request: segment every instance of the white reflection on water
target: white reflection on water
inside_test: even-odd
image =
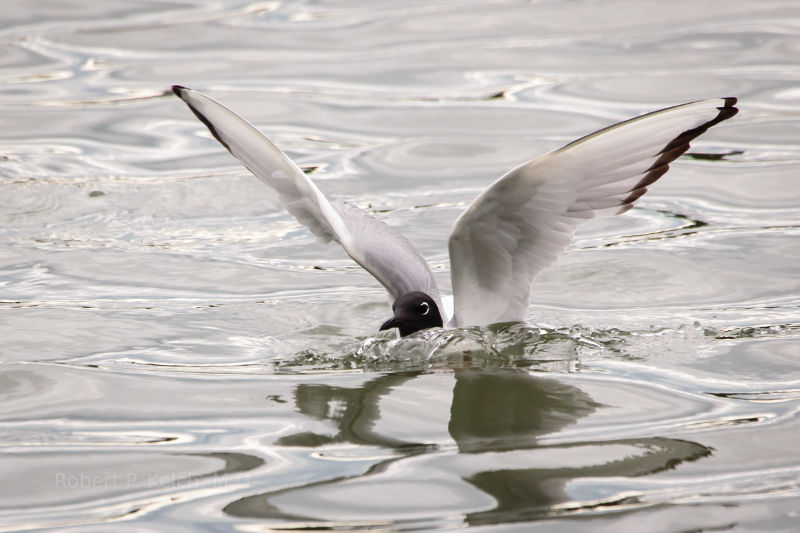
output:
[[[800,191],[797,184],[800,51],[795,2],[407,2],[403,3],[257,2],[227,0],[214,3],[186,1],[13,3],[5,7],[0,40],[0,450],[0,530],[49,526],[166,528],[357,527],[429,528],[488,524],[513,529],[624,531],[726,528],[793,531],[798,503],[797,436],[800,369],[797,364]],[[446,235],[455,217],[491,180],[516,164],[610,123],[666,105],[715,96],[740,96],[741,114],[700,139],[630,214],[582,227],[572,248],[534,284],[531,324],[439,332],[401,341],[373,334],[388,312],[383,290],[335,246],[321,247],[256,180],[243,171],[166,90],[177,82],[215,95],[254,121],[307,169],[327,194],[351,199],[409,235],[447,287]]]

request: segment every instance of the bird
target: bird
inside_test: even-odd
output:
[[[455,221],[448,243],[453,300],[444,300],[426,260],[400,232],[347,201],[329,200],[300,168],[252,124],[209,96],[181,85],[173,85],[173,91],[216,138],[236,158],[260,180],[272,187],[289,212],[322,242],[337,241],[351,258],[381,282],[391,297],[393,316],[381,325],[379,331],[397,328],[401,337],[434,327],[458,328],[508,322],[524,322],[528,315],[531,286],[536,275],[554,262],[571,241],[578,225],[591,218],[624,214],[666,172],[673,161],[688,150],[692,140],[738,112],[736,97],[712,98],[664,108],[603,128],[509,170],[483,191]],[[451,303],[451,310],[442,303]]]

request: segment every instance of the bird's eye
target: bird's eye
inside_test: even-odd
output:
[[[424,316],[428,315],[430,311],[430,307],[428,303],[427,302],[424,302],[420,303],[419,308],[420,313]]]

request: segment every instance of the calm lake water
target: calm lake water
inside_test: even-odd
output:
[[[796,1],[460,1],[360,2],[44,0],[3,4],[0,32],[0,531],[45,528],[97,531],[481,529],[487,531],[798,531],[800,520],[800,7]],[[274,195],[230,157],[168,89],[174,82],[205,91],[250,119],[311,173],[325,194],[349,199],[405,232],[431,263],[442,287],[449,287],[447,239],[452,222],[474,197],[505,170],[603,126],[658,108],[702,98],[739,96],[741,113],[702,136],[629,214],[584,225],[567,253],[535,282],[529,323],[435,332],[400,341],[376,329],[389,314],[386,292],[335,245],[322,245],[281,207]]]

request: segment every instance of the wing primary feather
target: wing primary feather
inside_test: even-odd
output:
[[[375,277],[394,299],[408,292],[421,291],[431,296],[442,310],[440,294],[427,262],[406,238],[396,230],[353,205],[341,202],[331,203],[301,169],[253,125],[223,105],[203,94],[183,86],[175,85],[173,91],[226,149],[263,182],[276,191],[290,213],[322,240],[327,241],[333,239],[340,243],[350,257]]]
[[[690,141],[707,131],[711,127],[719,123],[732,117],[738,113],[738,108],[734,107],[737,102],[736,97],[728,97],[723,99],[726,104],[722,107],[716,107],[720,111],[713,120],[694,128],[683,132],[669,143],[662,151],[662,153],[669,151],[677,146],[684,145],[688,148]]]
[[[192,89],[179,85],[173,85],[172,89],[175,95],[184,100],[191,111],[208,129],[215,139],[221,144],[230,152],[231,148],[225,140],[221,136],[217,130],[215,125],[210,121],[184,98],[184,95],[188,93]]]
[[[737,114],[736,98],[729,97],[693,102],[663,109],[628,120],[590,134],[513,169],[496,181],[474,201],[455,223],[450,240],[451,275],[454,295],[454,314],[452,322],[455,326],[479,325],[505,321],[522,321],[527,317],[531,282],[540,270],[553,262],[569,243],[578,224],[591,218],[621,214],[630,209],[649,187],[668,171],[672,162],[689,149],[690,142],[713,126]]]

